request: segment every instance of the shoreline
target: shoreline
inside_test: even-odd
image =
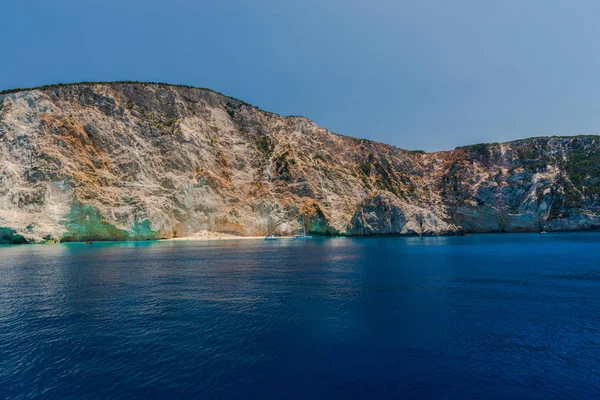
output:
[[[264,241],[265,236],[244,236],[208,237],[188,236],[183,237],[179,237],[164,239],[157,239],[156,241],[162,242],[177,241],[212,241],[223,240],[227,241],[232,240],[258,240],[263,239]]]
[[[241,236],[224,233],[212,232],[208,232],[187,236],[158,239],[137,239],[120,240],[116,239],[110,240],[69,241],[53,242],[26,242],[12,243],[8,242],[0,243],[0,246],[35,245],[72,244],[85,244],[98,243],[153,242],[186,241],[212,241],[223,240],[227,241],[234,240],[264,240],[267,236]],[[457,235],[391,235],[387,234],[379,235],[337,235],[329,237],[318,235],[311,238],[346,238],[365,239],[388,238],[435,238],[462,237],[484,235],[528,235],[551,234],[581,234],[600,233],[600,229],[583,229],[581,230],[566,230],[546,231],[542,232],[532,231],[500,232],[474,232]],[[274,238],[281,240],[294,239],[294,236],[278,236]]]
[[[185,236],[162,239],[158,239],[157,241],[204,241],[227,240],[253,240],[264,239],[266,236],[247,236],[235,235],[227,233],[205,231],[201,231],[191,235]]]

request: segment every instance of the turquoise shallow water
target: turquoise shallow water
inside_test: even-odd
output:
[[[600,233],[560,234],[473,235],[465,237],[330,239],[302,241],[144,242],[11,246],[0,247],[0,398],[436,398],[600,398]]]

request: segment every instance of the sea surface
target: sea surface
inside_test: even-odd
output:
[[[294,241],[137,242],[14,246],[0,246],[0,399],[176,398],[339,399],[411,398],[456,399],[585,399],[600,398],[600,233],[536,234],[475,235],[460,237],[337,238]]]

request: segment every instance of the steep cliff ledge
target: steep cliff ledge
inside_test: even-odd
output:
[[[383,144],[334,134],[301,117],[282,117],[206,89],[160,84],[130,83],[88,83],[5,92],[0,95],[0,243],[59,241],[155,239],[189,235],[203,230],[252,235],[265,234],[270,223],[279,234],[290,234],[299,229],[300,214],[306,214],[307,228],[314,234],[401,234],[432,235],[465,232],[502,232],[594,229],[600,227],[600,137],[592,136],[534,138],[501,144],[480,144],[437,153],[410,152]]]

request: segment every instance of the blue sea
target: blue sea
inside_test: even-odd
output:
[[[270,241],[142,242],[8,246],[0,247],[0,399],[118,399],[183,398],[206,399],[399,399],[600,399],[600,233],[553,233],[438,237],[342,238]]]

